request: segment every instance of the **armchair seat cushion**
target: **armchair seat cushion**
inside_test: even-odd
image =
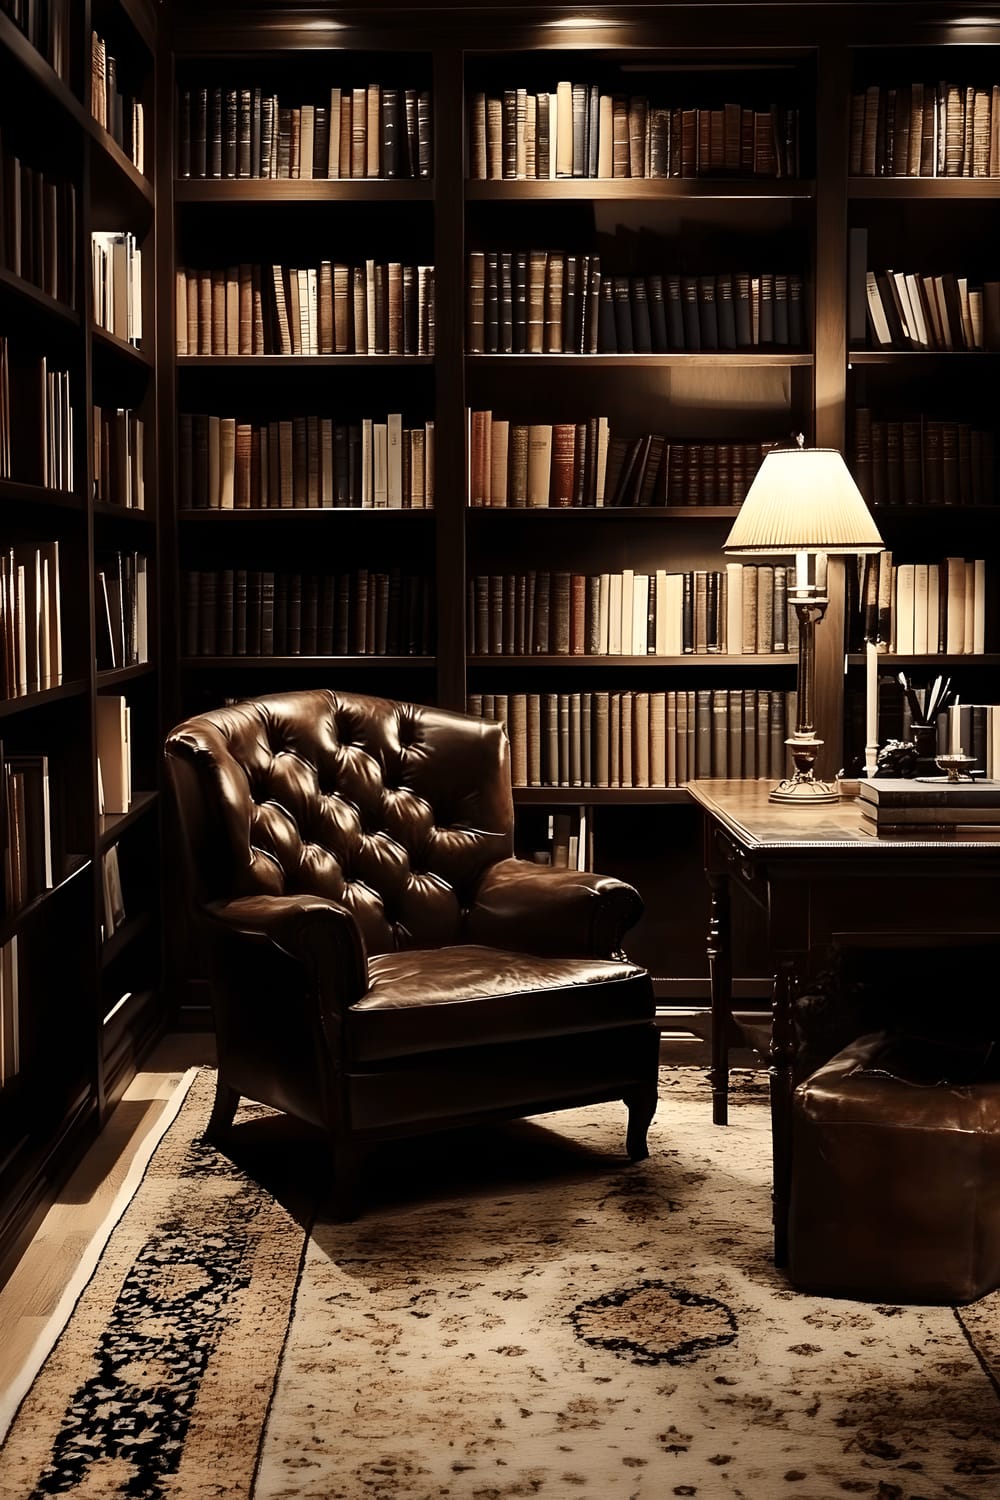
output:
[[[509,1042],[650,1023],[653,1013],[648,974],[636,964],[612,959],[547,957],[464,943],[443,948],[396,951],[369,957],[369,989],[347,1012],[348,1045],[353,1062],[366,1063],[409,1054]]]

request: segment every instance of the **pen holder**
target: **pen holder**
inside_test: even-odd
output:
[[[938,769],[936,765],[937,743],[937,723],[910,723],[910,734],[917,751],[918,760],[916,770],[917,775],[934,774]]]

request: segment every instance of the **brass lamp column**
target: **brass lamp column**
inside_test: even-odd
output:
[[[832,784],[815,778],[814,763],[823,741],[814,733],[815,631],[827,608],[827,556],[831,553],[861,554],[882,551],[883,542],[866,505],[838,449],[805,449],[800,438],[797,447],[769,451],[748,491],[724,548],[727,554],[750,557],[795,557],[795,580],[788,596],[795,609],[799,628],[796,726],[786,743],[791,752],[794,772],[771,789],[768,800],[814,805],[836,801],[838,793]]]

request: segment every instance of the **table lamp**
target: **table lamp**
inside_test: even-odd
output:
[[[815,736],[813,718],[815,675],[815,628],[827,609],[827,555],[881,552],[884,545],[866,504],[838,449],[804,448],[800,436],[798,446],[768,451],[748,491],[724,547],[725,552],[739,557],[795,557],[795,576],[787,598],[794,605],[799,625],[796,727],[786,742],[791,751],[795,773],[779,782],[768,795],[771,801],[814,805],[838,800],[836,787],[814,776],[814,762],[823,741]]]

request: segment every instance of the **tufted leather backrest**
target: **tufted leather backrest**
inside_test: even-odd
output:
[[[445,944],[457,940],[462,914],[485,868],[513,852],[513,821],[508,740],[502,726],[440,709],[370,696],[319,689],[268,695],[202,714],[177,726],[166,739],[166,758],[198,902],[252,895],[322,894],[346,906],[358,921],[369,953]]]

